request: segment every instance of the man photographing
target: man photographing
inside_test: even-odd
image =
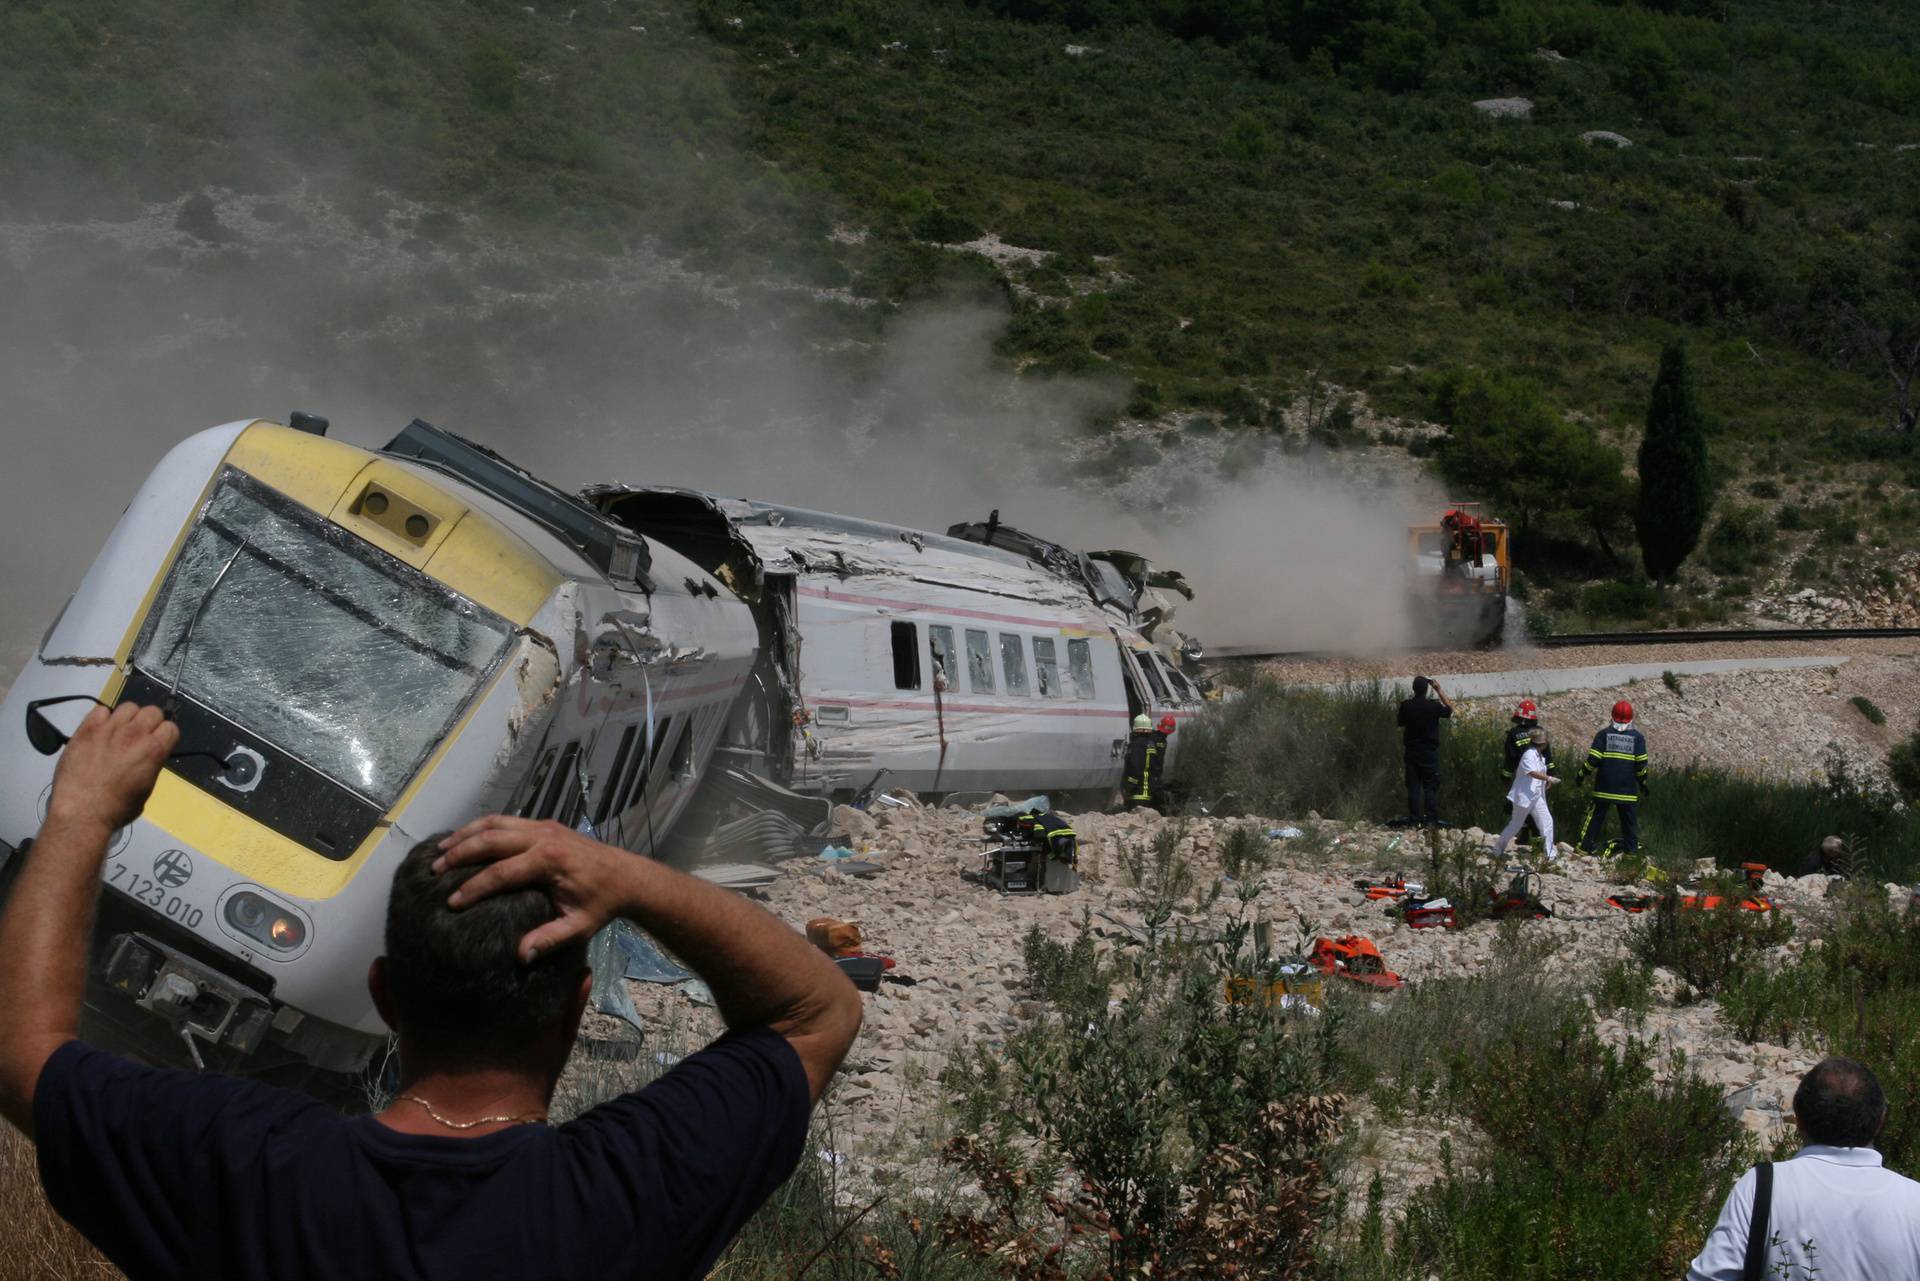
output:
[[[1453,706],[1436,681],[1419,674],[1412,682],[1413,695],[1399,704],[1396,721],[1403,734],[1403,759],[1408,800],[1408,821],[1411,825],[1439,826],[1440,746],[1439,722],[1452,716]]]
[[[48,1200],[131,1278],[442,1278],[701,1277],[750,1215],[796,1166],[811,1109],[857,1032],[862,1006],[849,981],[799,934],[739,896],[552,824],[495,816],[414,848],[396,872],[387,921],[387,953],[369,971],[373,998],[401,1041],[401,1091],[383,1114],[345,1119],[307,1097],[232,1078],[147,1068],[86,1046],[76,1039],[93,911],[109,836],[137,817],[179,732],[152,707],[93,711],[65,749],[43,826],[0,918],[0,1113],[35,1139]],[[546,1114],[591,988],[584,943],[617,915],[643,926],[708,981],[728,1033],[647,1087],[552,1128]]]

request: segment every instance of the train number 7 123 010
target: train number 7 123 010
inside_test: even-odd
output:
[[[197,928],[204,916],[203,909],[186,902],[177,895],[169,895],[166,888],[153,879],[131,871],[124,862],[116,861],[107,866],[106,882],[147,906],[190,928]]]

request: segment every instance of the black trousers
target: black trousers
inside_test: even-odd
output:
[[[1404,755],[1405,775],[1408,799],[1408,817],[1418,821],[1435,822],[1439,821],[1439,798],[1440,776],[1438,753],[1406,751]]]
[[[1638,853],[1638,802],[1622,802],[1596,799],[1592,802],[1582,827],[1579,842],[1581,848],[1589,853],[1597,852],[1609,811],[1617,811],[1620,821],[1620,848],[1627,853]]]

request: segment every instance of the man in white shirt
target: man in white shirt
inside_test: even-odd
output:
[[[1867,1066],[1848,1058],[1825,1059],[1805,1075],[1794,1096],[1794,1116],[1805,1144],[1792,1160],[1773,1164],[1770,1204],[1766,1207],[1763,1253],[1750,1262],[1749,1239],[1756,1217],[1757,1170],[1745,1173],[1729,1194],[1717,1222],[1688,1271],[1688,1281],[1734,1281],[1763,1277],[1771,1281],[1879,1281],[1920,1277],[1920,1184],[1883,1168],[1880,1154],[1870,1146],[1887,1119],[1888,1104],[1882,1087]]]

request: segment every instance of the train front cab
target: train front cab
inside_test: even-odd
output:
[[[0,709],[0,738],[9,765],[0,786],[0,839],[20,846],[43,821],[57,758],[35,754],[23,737],[26,702],[70,693],[171,706],[187,753],[164,770],[141,819],[114,835],[106,863],[83,1033],[92,1040],[155,1062],[227,1068],[304,1085],[315,1071],[339,1081],[364,1066],[386,1037],[364,988],[365,961],[377,953],[392,866],[417,839],[508,799],[525,758],[502,750],[530,695],[555,685],[560,665],[533,625],[563,578],[516,536],[416,469],[348,445],[265,423],[237,423],[193,436],[170,452],[144,484]],[[57,709],[69,730],[85,705]]]

